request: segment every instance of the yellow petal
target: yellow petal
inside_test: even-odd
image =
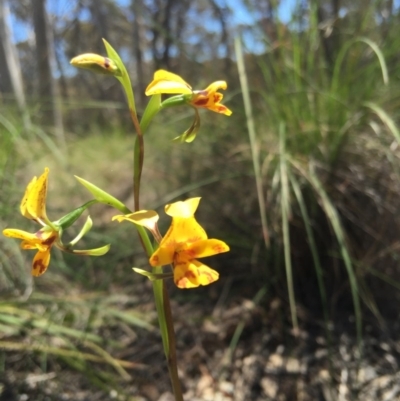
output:
[[[185,289],[193,288],[197,287],[201,285],[207,285],[219,279],[219,273],[198,261],[193,259],[192,261],[184,263],[179,264],[174,266],[174,281],[176,285],[180,288]]]
[[[154,267],[157,266],[162,266],[167,265],[172,263],[175,251],[175,247],[161,246],[161,243],[160,246],[152,255],[149,260],[150,265]]]
[[[219,278],[219,273],[206,265],[196,260],[192,260],[192,265],[196,266],[196,267],[198,274],[198,280],[199,284],[204,286],[212,283],[218,280]]]
[[[232,111],[225,106],[221,104],[217,104],[215,105],[209,108],[209,109],[215,112],[229,116],[232,114]]]
[[[188,218],[193,216],[198,207],[201,197],[197,197],[195,198],[190,198],[184,201],[179,201],[165,206],[165,210],[166,214],[172,217],[177,217]]]
[[[37,249],[41,251],[44,251],[50,248],[58,237],[58,233],[52,230],[48,231],[43,229],[35,233],[30,233],[22,230],[16,229],[5,229],[2,234],[8,237],[15,238],[23,240],[21,244],[21,249]]]
[[[36,233],[29,239],[25,239],[21,244],[21,249],[37,249],[40,251],[45,251],[50,248],[54,243],[58,236],[58,233],[54,231],[43,231],[41,230]]]
[[[190,85],[178,75],[162,69],[158,70],[154,73],[153,81],[168,81],[180,83],[191,89]]]
[[[195,242],[202,240],[207,239],[207,235],[205,231],[197,221],[194,217],[188,218],[184,218],[174,217],[170,227],[160,243],[160,247],[164,246],[167,247],[174,247],[176,249],[183,244]]]
[[[215,92],[216,92],[220,89],[225,90],[227,89],[227,85],[226,81],[216,81],[212,83],[206,88],[206,91],[210,93]]]
[[[22,215],[27,218],[31,219],[33,218],[29,213],[27,210],[27,205],[28,197],[31,191],[37,180],[37,179],[36,175],[29,183],[26,188],[25,193],[22,199],[20,206],[20,210]]]
[[[32,267],[32,272],[31,272],[33,276],[37,277],[43,274],[47,269],[49,265],[50,261],[50,249],[49,249],[45,251],[38,251],[35,256],[33,260]]]
[[[16,229],[5,229],[3,230],[3,234],[7,237],[15,238],[23,240],[29,242],[33,242],[38,240],[38,236],[34,233],[30,233],[22,230]]]
[[[185,250],[191,258],[201,258],[210,256],[215,255],[221,253],[228,252],[230,249],[228,245],[224,242],[220,240],[216,239],[208,239],[206,240],[202,240],[189,244]]]
[[[191,94],[192,92],[191,86],[178,75],[172,73],[165,70],[159,70],[155,72],[153,81],[147,86],[145,93],[148,96],[156,94]]]
[[[36,249],[42,251],[44,251],[48,249],[48,248],[46,245],[44,248],[37,242],[22,241],[20,245],[21,249],[27,250]]]
[[[145,227],[153,231],[159,219],[159,215],[155,211],[151,210],[142,210],[140,211],[125,215],[117,215],[112,217],[113,222],[115,219],[119,222],[126,220],[131,222]]]
[[[177,83],[179,82],[162,81],[154,82],[150,83],[146,89],[145,94],[149,96],[157,94],[191,94],[192,90],[188,88],[185,84]]]
[[[44,172],[37,180],[33,180],[29,183],[23,199],[21,203],[21,212],[25,217],[36,220],[47,220],[46,209],[46,202],[47,188],[49,169],[46,167]]]

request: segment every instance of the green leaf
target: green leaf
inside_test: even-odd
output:
[[[152,95],[147,105],[140,122],[140,127],[142,131],[143,135],[145,133],[151,121],[161,108],[161,94]]]
[[[119,55],[111,45],[104,39],[103,40],[104,44],[109,58],[113,60],[121,72],[121,76],[115,76],[121,83],[123,87],[127,97],[129,108],[136,114],[136,110],[133,91],[130,79],[126,68]]]
[[[75,177],[84,187],[90,191],[97,201],[113,207],[125,214],[132,212],[120,201],[105,191],[96,186],[88,181],[87,181],[82,178],[75,176]]]

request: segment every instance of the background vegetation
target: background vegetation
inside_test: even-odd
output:
[[[158,115],[147,137],[142,206],[160,209],[166,202],[195,195],[204,197],[198,216],[212,236],[230,243],[232,252],[211,262],[218,265],[222,278],[213,288],[174,293],[177,304],[191,303],[208,315],[211,310],[197,299],[223,306],[227,299],[248,299],[270,312],[268,324],[283,332],[293,328],[294,339],[306,332],[334,343],[344,330],[362,347],[367,332],[394,338],[399,306],[399,223],[398,201],[400,193],[399,128],[400,77],[399,62],[399,5],[394,1],[291,1],[141,0],[124,1],[101,0],[0,1],[0,227],[15,226],[33,228],[18,215],[18,204],[27,182],[49,165],[51,172],[48,206],[50,218],[57,218],[90,198],[73,180],[74,173],[104,188],[131,205],[132,180],[131,157],[133,136],[120,87],[114,79],[71,69],[67,60],[83,52],[104,53],[101,38],[106,38],[124,58],[131,74],[139,111],[147,104],[143,92],[155,69],[164,68],[181,75],[197,89],[223,78],[230,84],[224,99],[233,112],[230,118],[202,112],[202,127],[194,145],[171,144],[171,139],[187,128],[191,116],[184,107]],[[131,266],[147,266],[135,236],[126,226],[109,223],[113,212],[97,205],[91,212],[95,226],[86,246],[110,241],[113,250],[104,258],[80,259],[55,253],[48,274],[33,282],[30,273],[30,255],[22,254],[16,242],[0,237],[0,346],[2,371],[21,370],[17,355],[29,355],[28,367],[43,372],[64,371],[68,366],[81,372],[101,389],[129,375],[126,370],[139,368],[140,354],[127,359],[121,349],[138,337],[156,338],[151,293],[146,281],[130,272]],[[226,346],[233,352],[240,341],[244,323],[239,321],[227,338]],[[98,361],[107,361],[107,368],[99,368]]]

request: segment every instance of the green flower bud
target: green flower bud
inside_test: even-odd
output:
[[[57,221],[52,224],[54,224],[59,227],[60,227],[64,230],[71,226],[82,214],[87,208],[94,204],[99,202],[96,200],[92,200],[77,208],[72,211]]]

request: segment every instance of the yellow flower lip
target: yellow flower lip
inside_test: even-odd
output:
[[[226,90],[228,84],[224,81],[216,81],[208,86],[205,90],[197,91],[194,92],[194,95],[190,101],[191,104],[196,107],[200,107],[208,109],[218,113],[224,114],[228,116],[232,115],[232,111],[222,104],[220,103],[223,98],[222,94],[217,91],[220,89]]]

